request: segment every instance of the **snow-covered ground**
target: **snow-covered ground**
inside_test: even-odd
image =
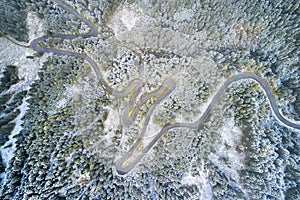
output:
[[[204,167],[204,163],[202,162],[201,166],[197,167],[197,170],[199,175],[193,175],[191,171],[192,165],[194,164],[195,160],[191,160],[190,167],[187,173],[184,174],[181,180],[181,186],[184,187],[189,187],[196,186],[201,194],[201,196],[198,196],[194,198],[196,199],[205,200],[209,200],[213,199],[212,187],[211,187],[208,176],[207,172],[206,172]]]
[[[44,34],[45,36],[44,31],[44,24],[45,24],[43,20],[37,17],[34,13],[29,11],[26,19],[27,23],[27,24],[29,27],[28,29],[29,33],[28,34],[30,43],[33,39],[43,36]]]
[[[16,93],[30,89],[30,85],[38,78],[38,72],[40,68],[47,59],[47,55],[40,57],[33,57],[36,52],[31,49],[16,45],[5,38],[0,37],[0,69],[1,75],[7,65],[13,65],[17,67],[18,76],[20,80],[19,82],[11,86],[9,90],[3,92],[6,93]],[[16,144],[15,145],[16,139],[13,137],[21,131],[23,121],[21,120],[25,113],[28,107],[28,105],[25,98],[24,98],[21,105],[18,107],[21,112],[19,116],[13,121],[16,125],[11,134],[8,141],[0,148],[1,155],[3,160],[3,164],[7,167],[7,164],[14,155]],[[27,21],[29,28],[29,36],[30,40],[34,39],[42,34],[42,22],[30,12],[27,17]],[[5,179],[5,175],[3,172],[0,176]],[[5,148],[4,147],[9,145],[9,147]]]
[[[240,143],[243,133],[239,127],[235,126],[235,122],[234,118],[230,118],[225,120],[224,126],[220,130],[219,134],[221,135],[220,141],[215,144],[216,153],[211,153],[209,156],[210,162],[222,169],[225,175],[229,178],[235,181],[236,183],[240,183],[240,178],[239,171],[245,168],[244,164],[245,154],[242,152],[238,152],[237,149]],[[240,184],[235,185],[247,194]],[[223,157],[227,160],[226,163],[221,161]]]

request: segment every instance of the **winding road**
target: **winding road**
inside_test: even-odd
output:
[[[93,69],[104,90],[115,97],[123,97],[130,96],[131,98],[129,104],[124,109],[122,115],[122,121],[125,126],[131,125],[134,121],[142,105],[150,99],[153,99],[151,106],[148,111],[145,120],[141,133],[133,145],[116,163],[116,170],[118,174],[123,175],[131,171],[143,157],[157,142],[165,132],[175,128],[185,128],[196,129],[205,122],[212,110],[224,93],[230,86],[234,82],[244,79],[251,79],[255,81],[260,85],[269,101],[273,113],[279,121],[289,128],[300,129],[300,125],[292,122],[283,117],[280,113],[276,104],[274,95],[272,93],[270,88],[266,82],[257,75],[250,73],[242,73],[231,78],[225,82],[217,92],[210,102],[200,118],[196,121],[192,123],[181,123],[165,124],[162,128],[148,144],[143,148],[143,141],[151,116],[157,105],[167,97],[176,87],[176,81],[171,79],[166,80],[159,89],[138,99],[144,83],[140,80],[133,80],[124,90],[118,91],[111,88],[104,79],[100,70],[96,63],[91,58],[85,54],[83,54],[55,49],[39,47],[40,42],[48,40],[49,38],[70,39],[74,39],[79,37],[84,38],[97,37],[99,33],[97,27],[65,3],[59,0],[51,0],[61,7],[75,16],[90,27],[91,31],[87,34],[83,35],[72,35],[50,36],[46,36],[35,39],[30,43],[30,47],[37,52],[46,53],[51,53],[61,55],[71,56],[83,59],[89,63]]]

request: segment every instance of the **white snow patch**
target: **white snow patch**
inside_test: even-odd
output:
[[[242,134],[242,130],[238,127],[235,126],[235,122],[234,117],[226,120],[222,129],[218,132],[221,136],[220,141],[215,144],[216,153],[211,153],[209,156],[210,161],[223,170],[224,174],[229,178],[230,178],[236,182],[236,187],[240,188],[247,196],[247,192],[244,189],[240,183],[240,178],[239,171],[245,167],[243,162],[245,158],[245,154],[236,150],[240,142]]]
[[[21,119],[24,115],[25,114],[28,107],[28,103],[25,101],[28,99],[23,99],[23,100],[22,104],[18,107],[20,110],[20,114],[17,116],[18,117],[11,122],[17,123],[11,134],[9,137],[9,140],[2,146],[7,146],[8,144],[12,144],[12,146],[8,148],[1,148],[1,153],[3,160],[3,161],[6,165],[8,160],[9,161],[14,155],[13,153],[15,149],[16,143],[15,145],[16,139],[14,138],[13,137],[21,131],[21,125],[23,122]]]
[[[62,109],[65,108],[74,97],[76,95],[83,93],[83,89],[81,89],[79,85],[67,85],[64,92],[58,96],[62,97],[61,98],[61,99],[56,100],[54,106],[53,104],[53,108],[47,112],[49,116],[50,115],[53,115],[57,113]]]
[[[123,152],[127,150],[126,146],[128,146],[126,144],[130,138],[128,135],[124,134],[123,133],[120,140],[119,149],[119,153]]]
[[[127,28],[130,31],[135,25],[135,24],[138,20],[139,16],[134,12],[126,8],[124,9],[119,12],[120,16],[120,18],[123,23]]]
[[[108,106],[104,106],[106,107],[102,107],[107,110],[108,110],[108,114],[107,118],[104,123],[104,132],[110,132],[112,130],[117,130],[120,125],[120,122],[119,117],[120,119],[119,113],[115,110]]]
[[[230,146],[235,147],[240,140],[242,135],[242,131],[239,127],[235,126],[235,122],[234,118],[230,118],[229,120],[224,123],[224,126],[220,133],[222,137],[224,143]]]
[[[181,185],[186,186],[194,186],[201,185],[203,181],[202,178],[203,177],[197,176],[192,176],[192,175],[188,173],[189,174],[184,174],[186,175],[182,178],[181,182]]]
[[[3,164],[7,167],[9,167],[8,164],[10,160],[14,157],[14,152],[16,149],[16,138],[13,137],[18,134],[21,130],[22,128],[21,126],[23,122],[21,119],[25,114],[28,107],[28,105],[26,101],[27,99],[24,98],[22,103],[19,107],[20,111],[20,113],[17,117],[17,118],[12,121],[13,122],[16,124],[15,127],[9,137],[9,139],[0,149],[1,155],[3,160]],[[2,148],[9,145],[11,145],[10,147]],[[3,181],[5,181],[5,173],[4,176]]]
[[[210,160],[215,164],[222,167],[219,168],[224,169],[225,174],[229,177],[238,182],[240,177],[239,176],[238,171],[242,169],[243,169],[244,166],[243,161],[245,157],[246,156],[242,153],[241,153],[236,150],[237,146],[238,145],[242,135],[242,132],[240,128],[235,126],[234,118],[230,118],[225,122],[223,127],[220,131],[221,139],[215,146],[215,148],[217,152],[216,154],[211,153],[209,157]],[[221,162],[219,158],[226,158],[227,162],[226,166],[223,162]]]
[[[124,40],[129,39],[126,37],[130,37],[131,38],[135,36],[133,35],[132,31],[138,28],[139,29],[141,28],[145,30],[150,26],[153,20],[146,15],[137,7],[132,8],[130,7],[124,7],[124,8],[114,13],[108,25],[111,28],[115,34],[116,38],[121,41]]]
[[[146,130],[143,140],[145,145],[146,144],[147,144],[151,142],[157,134],[161,131],[162,127],[158,125],[153,122],[153,118],[152,116],[146,129]]]
[[[184,8],[178,12],[177,11],[174,15],[174,20],[178,23],[185,22],[183,21],[189,22],[193,19],[194,15],[194,14],[193,10]]]
[[[33,41],[32,40],[45,35],[44,28],[44,20],[41,19],[37,17],[34,13],[29,11],[27,15],[26,21],[28,26],[29,34],[28,32],[29,37],[29,41]]]
[[[120,125],[120,116],[117,110],[115,110],[112,108],[108,106],[104,106],[103,109],[107,110],[108,114],[107,118],[104,123],[104,132],[107,133],[105,137],[106,141],[107,141],[107,145],[111,145],[112,143],[112,138],[113,138],[115,133],[118,129]],[[128,138],[123,137],[121,139],[121,143],[123,143],[128,140],[126,139]]]
[[[201,194],[201,197],[197,196],[197,199],[204,200],[214,199],[213,198],[213,194],[211,186],[209,182],[208,175],[205,171],[204,167],[204,163],[202,163],[201,168],[198,168],[197,166],[197,173],[200,175],[197,175],[193,176],[191,170],[193,161],[194,162],[196,161],[192,160],[191,162],[189,171],[182,177],[181,183],[181,187],[191,187],[196,186]]]

